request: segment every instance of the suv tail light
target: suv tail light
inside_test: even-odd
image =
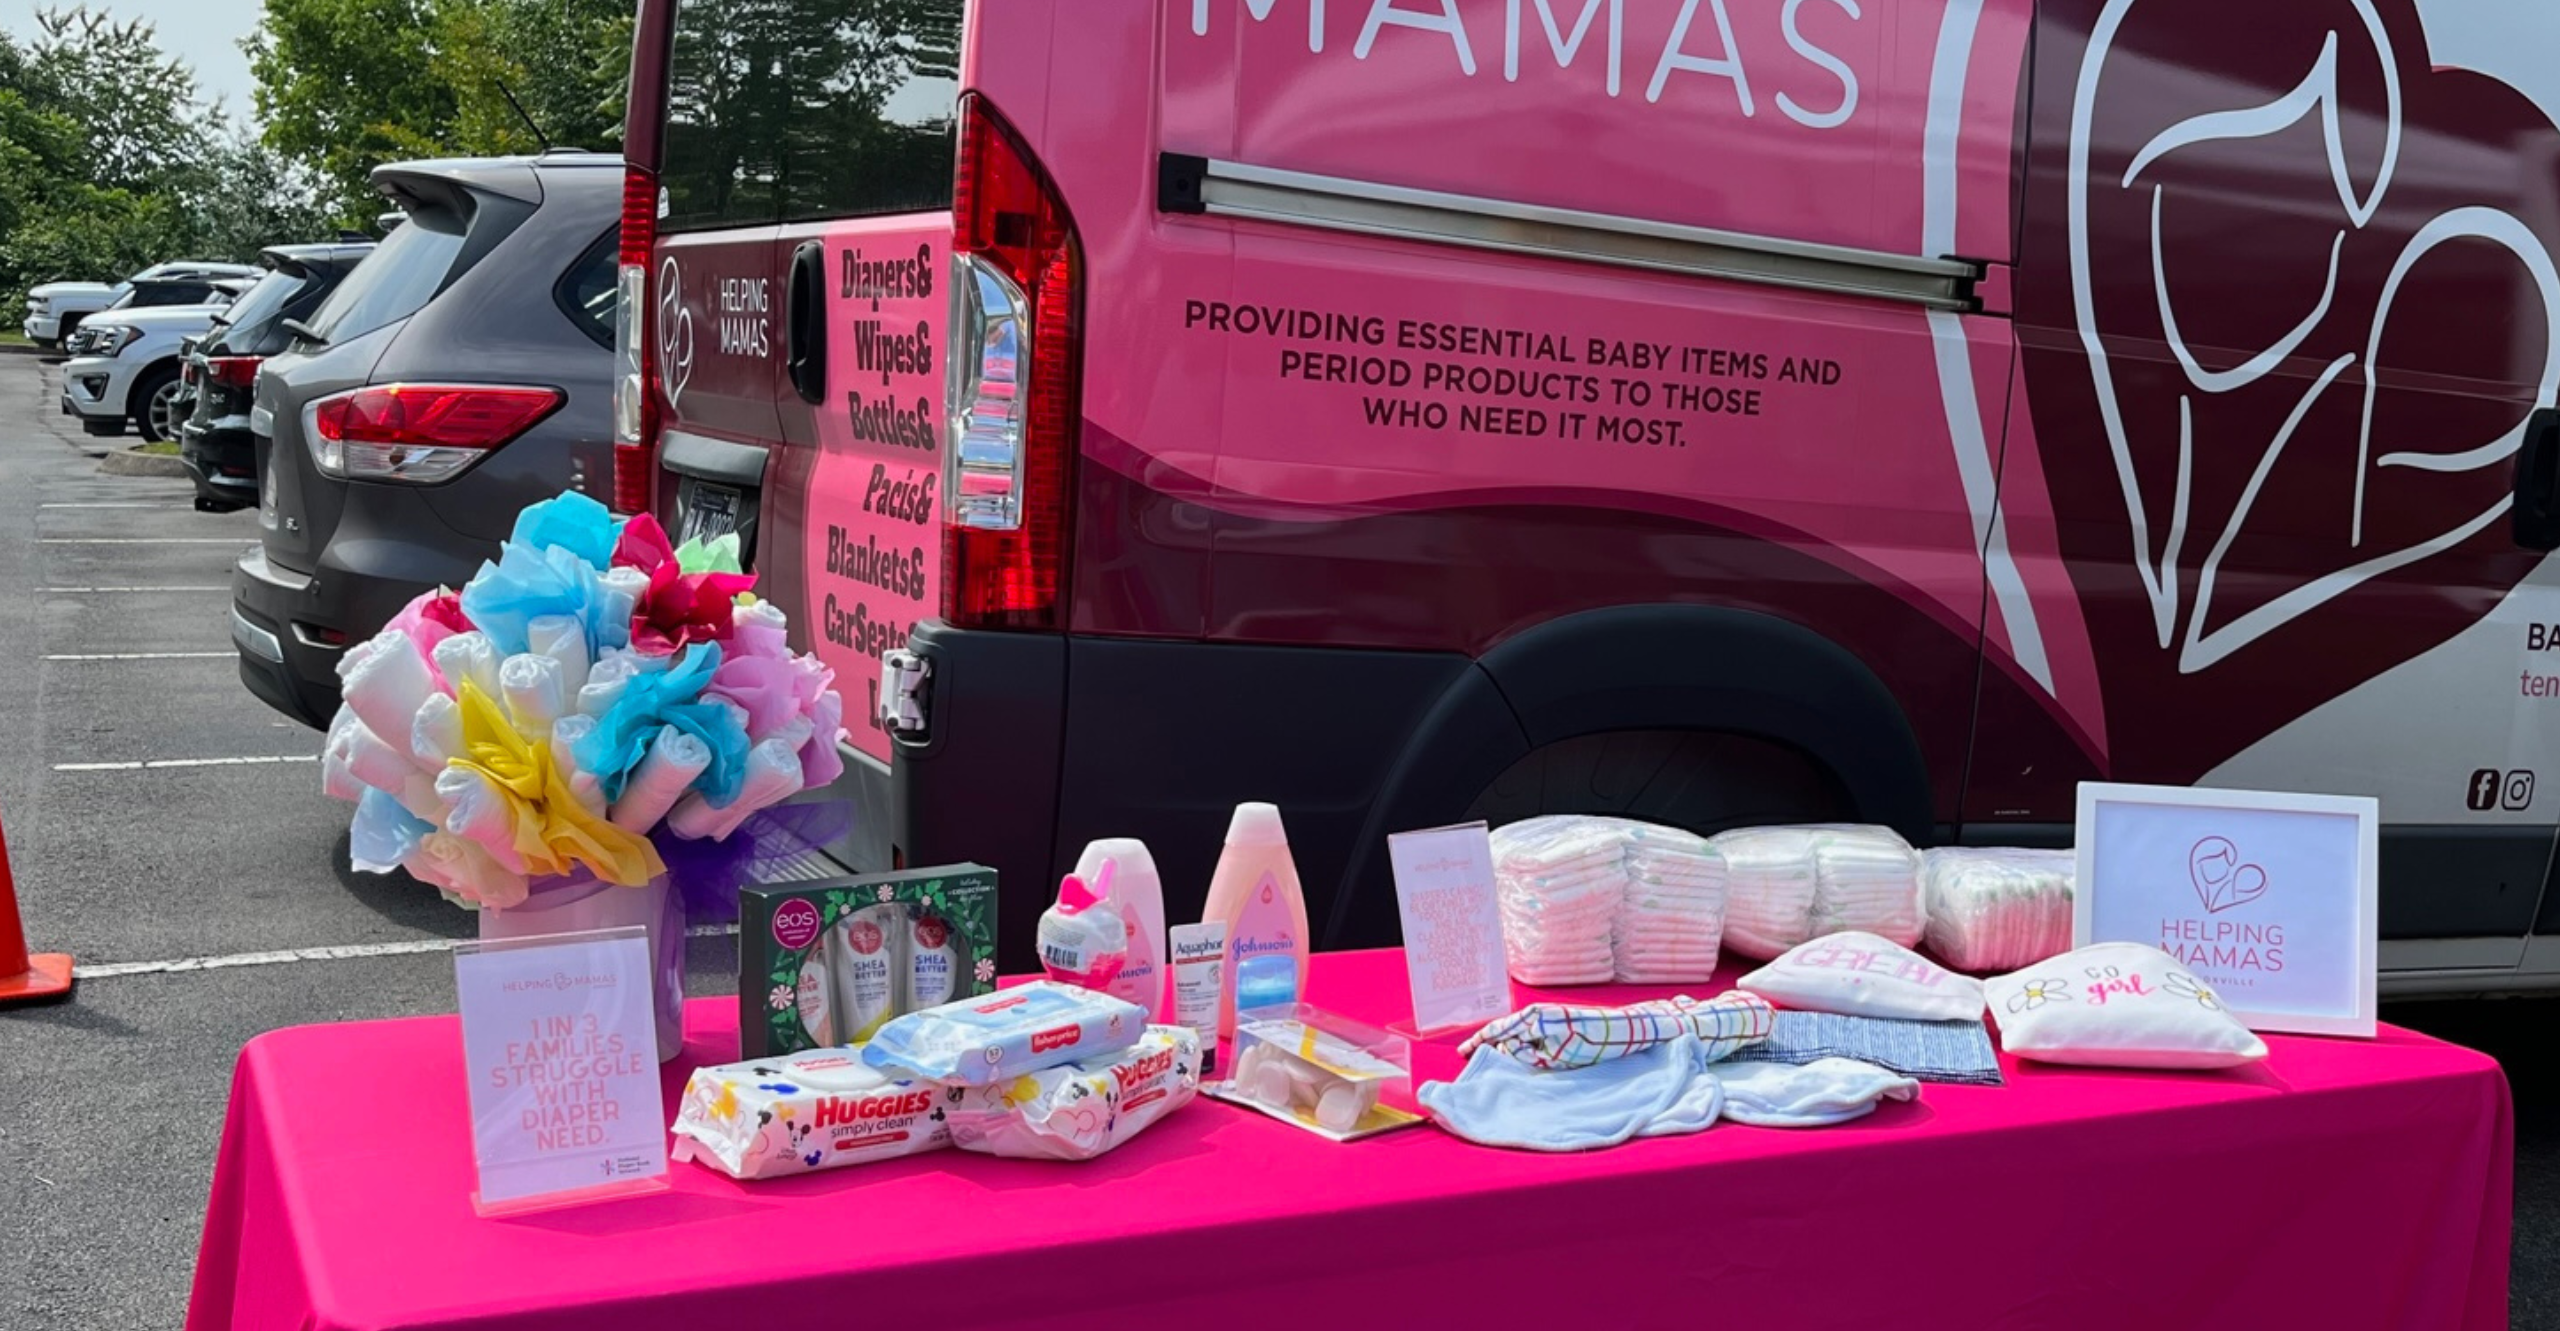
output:
[[[305,408],[305,439],[320,472],[342,479],[434,484],[456,477],[491,451],[511,441],[562,405],[563,393],[544,387],[396,384],[366,387],[320,399]]]
[[[246,356],[207,357],[203,362],[205,376],[210,383],[247,390],[253,385],[262,362],[262,357]]]
[[[1081,255],[1070,218],[1056,189],[1021,141],[981,97],[962,97],[954,207],[953,351],[950,364],[943,613],[960,628],[1061,628],[1079,405]]]
[[[653,322],[648,279],[656,231],[658,184],[652,172],[636,167],[626,168],[618,247],[618,296],[615,321],[614,454],[612,508],[623,513],[648,512],[653,506],[659,425],[655,396],[657,371],[651,351]]]

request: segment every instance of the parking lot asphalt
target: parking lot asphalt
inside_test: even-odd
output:
[[[240,685],[228,637],[228,572],[238,551],[256,537],[255,513],[196,514],[186,481],[101,476],[95,456],[129,441],[92,439],[54,412],[54,371],[32,356],[0,352],[0,814],[31,940],[40,950],[73,952],[85,975],[70,1002],[0,1013],[0,1327],[177,1327],[181,1322],[234,1059],[245,1039],[276,1026],[452,1011],[451,966],[441,944],[473,932],[473,921],[414,883],[345,869],[347,808],[317,792],[318,734],[273,714]],[[2516,1096],[2518,1167],[2514,1326],[2560,1328],[2560,1068],[2546,1034],[2560,999],[2395,1004],[2384,1016],[2486,1050],[2504,1061]],[[734,940],[701,937],[690,944],[688,987],[698,994],[735,992]],[[303,956],[241,965],[244,955],[298,952]]]

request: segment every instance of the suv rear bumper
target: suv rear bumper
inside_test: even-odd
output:
[[[233,578],[233,636],[242,680],[250,691],[278,711],[316,729],[325,729],[341,702],[336,667],[347,646],[371,637],[417,594],[438,585],[459,587],[477,570],[477,558],[405,542],[342,540],[332,543],[314,574],[301,574],[271,563],[262,547],[251,547],[236,563]]]

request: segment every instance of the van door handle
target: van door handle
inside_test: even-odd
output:
[[[2515,495],[2511,517],[2514,542],[2522,547],[2546,552],[2560,547],[2560,411],[2548,407],[2537,409],[2527,420],[2516,459]]]
[[[826,399],[825,248],[821,240],[802,242],[793,253],[787,288],[786,317],[786,369],[798,397],[813,405]]]

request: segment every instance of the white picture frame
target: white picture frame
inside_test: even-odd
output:
[[[2135,941],[2167,950],[2210,986],[2233,1014],[2255,1031],[2373,1038],[2378,1000],[2378,800],[2364,797],[2084,782],[2077,791],[2073,946]]]

